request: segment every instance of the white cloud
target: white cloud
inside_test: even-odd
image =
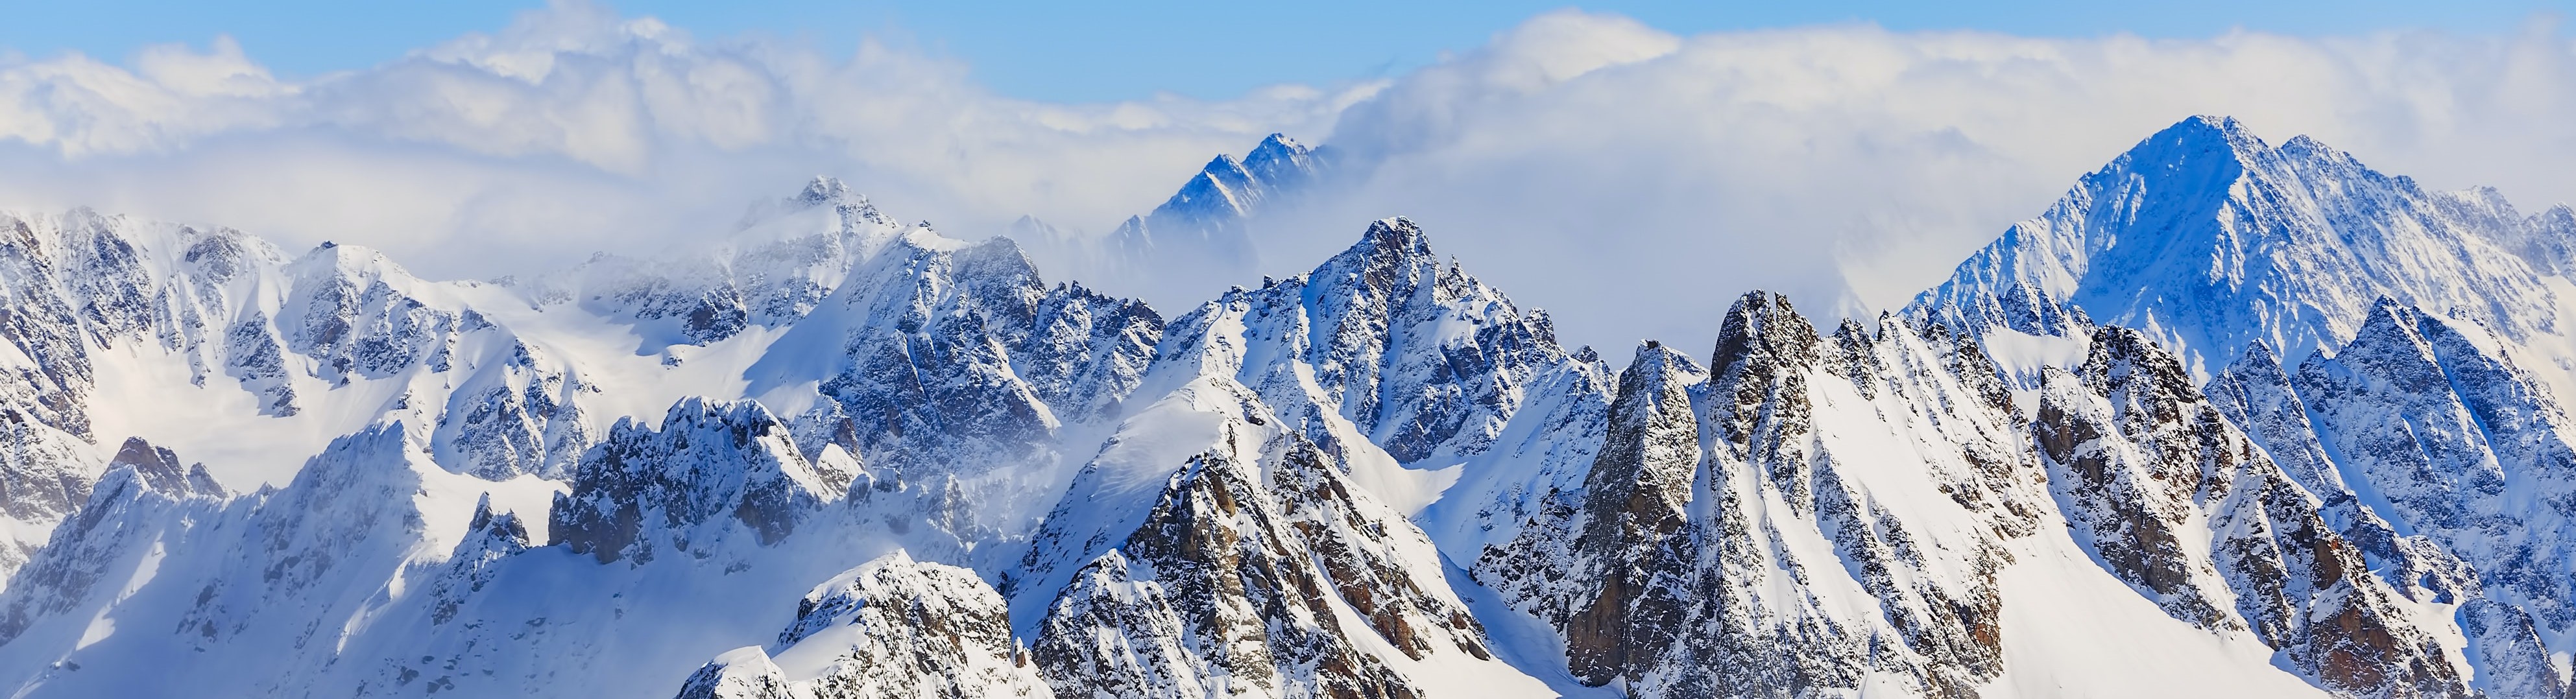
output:
[[[0,206],[56,208],[80,204],[165,218],[233,225],[304,245],[331,238],[381,246],[428,275],[478,276],[565,263],[601,248],[659,244],[722,231],[754,200],[785,196],[816,174],[840,175],[900,216],[930,218],[965,236],[994,231],[1021,214],[1102,227],[1155,204],[1213,152],[1241,148],[1273,130],[1317,132],[1374,85],[1317,88],[1284,85],[1218,104],[1174,97],[1113,104],[1059,105],[1008,99],[984,89],[956,62],[867,41],[852,57],[827,57],[797,45],[751,40],[702,41],[651,18],[630,19],[572,1],[524,15],[504,32],[468,35],[377,67],[297,83],[277,81],[224,39],[204,53],[177,46],[148,48],[129,69],[78,56],[0,65]],[[496,258],[521,269],[489,270]]]
[[[1418,71],[1344,113],[1329,143],[1352,147],[1371,171],[1348,195],[1259,237],[1295,251],[1266,257],[1284,272],[1345,241],[1363,217],[1409,214],[1432,228],[1434,244],[1526,302],[1551,308],[1568,334],[1623,359],[1628,344],[1644,336],[1703,346],[1734,296],[1755,286],[1784,291],[1824,320],[1898,306],[2014,221],[2037,214],[2075,181],[2148,135],[2190,114],[2233,114],[2276,143],[2303,132],[2350,151],[2374,167],[2443,189],[2495,184],[2531,211],[2576,197],[2576,47],[2545,22],[2510,37],[2404,33],[2318,40],[2239,32],[2207,40],[2037,39],[1971,32],[1898,33],[1861,25],[1672,37],[1616,17],[1567,12],[1540,16],[1481,49]]]
[[[150,49],[123,67],[76,56],[0,63],[0,205],[54,208],[75,204],[250,229],[299,245],[327,238],[379,245],[432,276],[482,276],[574,261],[596,249],[655,245],[722,230],[754,199],[778,196],[813,174],[840,174],[898,216],[933,219],[960,236],[983,236],[1023,212],[1099,232],[1156,204],[1207,158],[1280,130],[1341,149],[1365,176],[1323,204],[1262,230],[1270,273],[1297,272],[1354,238],[1367,218],[1407,213],[1433,227],[1434,243],[1527,303],[1554,309],[1570,337],[1620,354],[1637,337],[1704,343],[1725,303],[1749,287],[1779,288],[1826,316],[1896,305],[2013,221],[2036,213],[2071,182],[2144,136],[2191,113],[2235,114],[2275,141],[2305,132],[2435,188],[2493,184],[2530,209],[2576,197],[2576,50],[2551,23],[2501,37],[2406,32],[2316,40],[2241,32],[2205,40],[2037,39],[1968,32],[1898,33],[1859,24],[1679,37],[1618,17],[1567,12],[1542,15],[1480,47],[1387,82],[1271,88],[1220,103],[1169,97],[1113,104],[1046,104],[991,94],[958,62],[872,41],[845,57],[757,39],[702,40],[656,21],[570,3],[526,15],[504,32],[461,37],[381,66],[304,81],[279,81],[231,43]]]

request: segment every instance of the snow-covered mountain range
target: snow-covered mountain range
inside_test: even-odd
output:
[[[542,279],[438,283],[352,244],[292,253],[245,233],[76,211],[0,214],[0,575],[0,683],[12,696],[1347,697],[2020,697],[2107,696],[2568,697],[2576,632],[2576,424],[2556,397],[2575,388],[2576,215],[2564,206],[2525,216],[2490,191],[2431,192],[2302,136],[2273,147],[2233,120],[2196,116],[2149,138],[1971,257],[1907,308],[1835,324],[1767,291],[1742,294],[1700,351],[1645,341],[1622,366],[1558,341],[1552,321],[1434,252],[1433,234],[1402,218],[1378,220],[1311,272],[1163,310],[1045,277],[1010,237],[970,243],[898,221],[829,178],[759,208],[730,234],[655,254],[608,254]],[[1331,174],[1329,154],[1274,135],[1244,158],[1219,157],[1168,202],[1090,249],[1128,269],[1222,274],[1250,251],[1240,222]],[[1031,220],[1032,246],[1067,244]]]

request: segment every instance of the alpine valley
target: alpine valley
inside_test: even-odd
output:
[[[0,214],[0,693],[10,696],[509,696],[818,699],[917,697],[2301,697],[2568,699],[2576,639],[2576,421],[2556,396],[2576,392],[2576,211],[2520,212],[2491,190],[2431,192],[2306,137],[2270,144],[2230,118],[2193,117],[2154,134],[1973,255],[1908,306],[1858,320],[1803,315],[1788,297],[1752,290],[1716,319],[1714,347],[1565,348],[1551,322],[1435,252],[1434,234],[1401,217],[1376,221],[1313,271],[1163,310],[1045,276],[1012,238],[967,242],[892,217],[830,178],[754,210],[734,232],[652,255],[605,254],[541,279],[432,282],[353,244],[291,251],[238,231],[74,210]],[[1220,156],[1161,208],[1089,242],[1024,219],[1021,238],[1091,274],[1232,274],[1252,254],[1244,223],[1344,176],[1332,153],[1274,136],[1242,158]]]

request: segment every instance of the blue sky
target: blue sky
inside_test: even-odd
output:
[[[1512,0],[1413,2],[1131,2],[1115,3],[750,0],[724,3],[628,0],[603,3],[625,15],[652,15],[707,39],[754,33],[801,42],[832,54],[847,54],[862,36],[875,36],[970,65],[977,81],[1005,95],[1060,103],[1145,98],[1159,91],[1217,100],[1273,83],[1325,84],[1393,75],[1430,63],[1445,51],[1468,50],[1531,16],[1565,3]],[[2466,33],[2511,33],[2567,12],[2576,0],[2469,0],[2460,2],[2310,1],[2051,2],[2034,0],[1992,0],[1984,2],[1606,2],[1580,6],[1629,16],[1677,34],[1866,21],[1893,29],[1979,29],[2029,36],[2075,38],[2123,32],[2154,38],[2203,38],[2239,27],[2300,36],[2345,35],[2395,29],[2427,29]],[[496,30],[540,3],[487,0],[276,1],[268,2],[109,0],[78,2],[0,0],[0,49],[38,60],[71,51],[120,62],[147,44],[204,44],[216,35],[232,35],[252,58],[288,78],[365,68],[467,32]]]

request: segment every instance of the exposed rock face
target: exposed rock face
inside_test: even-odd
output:
[[[2049,473],[2049,485],[2065,504],[2070,525],[2110,570],[2176,617],[2213,630],[2243,627],[2222,609],[2231,596],[2208,551],[2195,546],[2192,533],[2212,528],[2199,504],[2223,500],[2244,462],[2258,458],[2250,441],[2232,437],[2214,408],[2199,405],[2187,374],[2156,361],[2170,358],[2136,332],[2114,327],[2098,331],[2091,356],[2076,375],[2050,371],[2043,380],[2042,400],[2033,430]]]
[[[690,677],[677,696],[682,699],[875,699],[1025,697],[1054,697],[1011,635],[1004,602],[997,593],[966,569],[916,561],[900,551],[862,565],[815,587],[799,604],[797,618],[769,647],[747,647],[723,654]],[[793,678],[782,666],[795,668]]]
[[[121,467],[130,467],[154,490],[168,493],[199,494],[221,497],[226,493],[206,472],[202,464],[187,468],[182,467],[175,453],[168,449],[154,446],[140,438],[128,438],[108,465],[111,470]]]
[[[2478,583],[2473,569],[2424,535],[2405,536],[2360,497],[2325,450],[2310,418],[2309,409],[2275,354],[2267,347],[2249,348],[2237,362],[2203,388],[2214,406],[2262,449],[2289,478],[2322,502],[2319,513],[2331,528],[2361,550],[2370,570],[2377,571],[2382,580],[2406,597],[2419,602],[2452,603],[2475,594]]]
[[[2470,696],[2466,668],[2441,648],[2439,630],[2447,620],[2421,617],[2388,582],[2372,574],[2362,551],[2326,522],[2322,503],[2280,469],[2195,389],[2181,363],[2138,331],[2107,326],[2095,334],[2090,358],[2073,373],[2050,369],[2044,379],[2034,434],[2055,492],[2076,532],[2106,568],[2177,618],[2214,630],[2249,629],[2325,688],[2352,696]]]
[[[1588,684],[1619,684],[1635,695],[1749,696],[1798,695],[1889,683],[1926,696],[1968,696],[2001,669],[2000,604],[1994,576],[2011,559],[2001,541],[2031,533],[2046,508],[2034,468],[2016,442],[2020,425],[1993,367],[1971,343],[1884,320],[1875,334],[1854,323],[1823,339],[1783,298],[1758,292],[1742,298],[1728,314],[1709,372],[1661,345],[1649,342],[1622,376],[1604,441],[1577,505],[1544,511],[1509,545],[1486,549],[1474,574],[1513,605],[1558,629],[1576,677]],[[1934,446],[1899,470],[1872,467],[1866,457],[1877,434]],[[1855,615],[1841,599],[1856,598],[1879,612]],[[1940,493],[1929,501],[1904,491]]]
[[[754,401],[713,403],[693,398],[672,406],[658,431],[622,418],[605,440],[584,456],[569,494],[558,495],[552,511],[553,540],[605,563],[631,558],[638,566],[663,553],[690,554],[692,542],[708,538],[702,528],[727,526],[719,518],[738,520],[766,546],[788,536],[809,513],[844,498],[861,466],[838,450],[828,450],[824,459],[809,463],[792,441],[788,428]]]
[[[2559,348],[2567,326],[2549,276],[2568,274],[2576,214],[2563,205],[2526,217],[2491,189],[2431,193],[2407,178],[2386,176],[2306,136],[2268,145],[2232,120],[2200,117],[2170,127],[2080,182],[2049,212],[2013,228],[1908,307],[1912,319],[1952,325],[2008,350],[2007,373],[2025,389],[2040,386],[2043,365],[2077,363],[2067,352],[2099,322],[2137,326],[2194,377],[2209,377],[2208,394],[2227,420],[2241,427],[2287,478],[2319,501],[2318,515],[2394,593],[2414,602],[2463,605],[2458,624],[2502,634],[2490,640],[2472,634],[2480,687],[2499,696],[2558,696],[2568,684],[2562,670],[2540,670],[2525,623],[2547,640],[2571,631],[2569,573],[2542,561],[2562,560],[2571,491],[2563,413],[2547,387],[2565,385],[2572,365]],[[2517,366],[2515,352],[2549,361]]]
[[[10,341],[7,394],[11,405],[37,421],[77,436],[89,435],[86,396],[95,381],[80,335],[82,324],[61,289],[65,272],[88,278],[86,270],[65,270],[53,254],[65,245],[49,220],[9,216],[0,218],[0,282],[0,293],[6,293],[6,315],[0,315],[0,333]]]
[[[529,550],[535,543],[525,523],[514,512],[495,512],[489,493],[479,499],[462,541],[430,582],[430,620],[434,626],[443,626],[455,620],[461,608],[470,598],[485,591],[497,577],[503,561]]]
[[[1430,542],[1352,488],[1320,449],[1294,437],[1264,486],[1229,457],[1213,452],[1196,457],[1167,483],[1160,501],[1124,544],[1086,565],[1050,607],[1032,650],[1060,694],[1094,693],[1111,696],[1417,697],[1423,690],[1361,638],[1368,633],[1412,661],[1438,653],[1490,658],[1478,624],[1446,589],[1437,572],[1418,569]]]
[[[1699,418],[1686,391],[1699,373],[1695,364],[1667,348],[1652,345],[1641,350],[1621,377],[1618,400],[1608,417],[1613,427],[1585,484],[1587,514],[1577,547],[1611,554],[1606,562],[1632,561],[1606,570],[1599,598],[1579,613],[1567,630],[1570,666],[1587,681],[1601,685],[1634,665],[1644,665],[1673,641],[1668,632],[1681,626],[1688,601],[1679,597],[1693,543],[1686,530],[1692,482],[1700,461]]]
[[[1265,429],[1274,422],[1301,433],[1346,464],[1370,451],[1416,461],[1436,453],[1453,456],[1481,452],[1527,395],[1514,387],[1529,385],[1568,360],[1543,313],[1521,311],[1495,291],[1453,267],[1442,267],[1419,228],[1399,218],[1375,222],[1356,244],[1307,275],[1273,281],[1259,290],[1231,292],[1171,322],[1148,375],[1154,384],[1141,392],[1147,404],[1202,379],[1219,382],[1211,391],[1242,395],[1237,405],[1261,404],[1246,420]],[[1393,450],[1371,447],[1379,441],[1400,445]]]
[[[450,364],[460,312],[433,307],[393,286],[421,283],[379,253],[347,246],[332,245],[320,248],[289,264],[286,271],[294,283],[287,291],[278,312],[287,350],[312,358],[318,366],[316,377],[334,385],[347,383],[352,377],[385,378],[418,364],[443,372]]]

